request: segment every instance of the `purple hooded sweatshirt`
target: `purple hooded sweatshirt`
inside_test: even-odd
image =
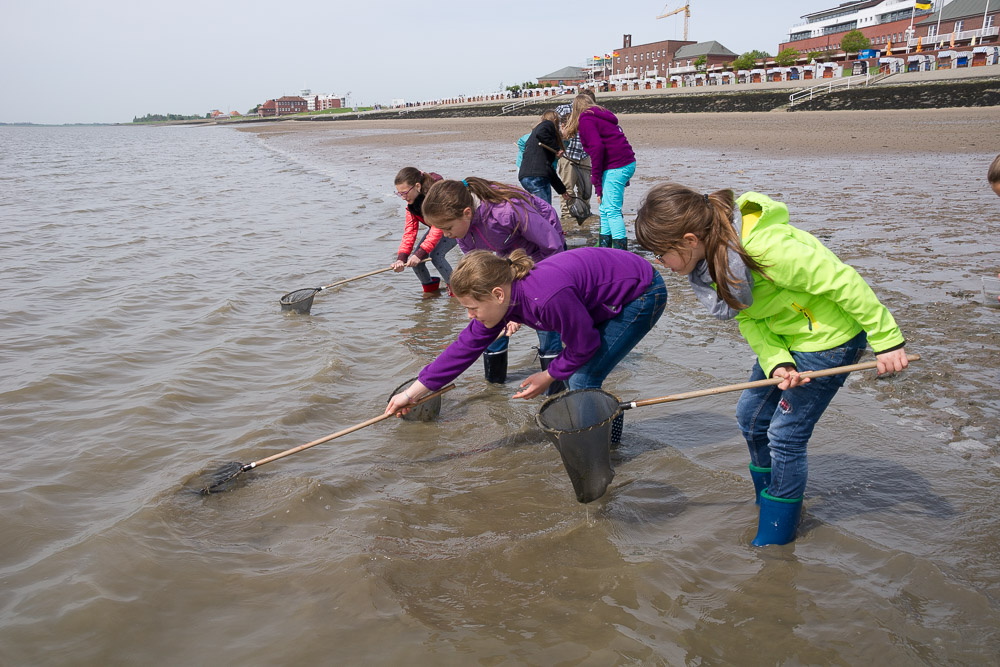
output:
[[[456,378],[477,360],[508,322],[522,323],[538,330],[559,332],[565,347],[546,369],[555,379],[566,380],[590,359],[600,347],[601,337],[596,325],[618,316],[623,307],[643,294],[653,281],[655,270],[647,260],[627,251],[604,248],[580,248],[556,254],[535,266],[525,278],[512,283],[509,308],[503,320],[494,327],[488,328],[478,320],[472,320],[453,343],[419,373],[419,381],[434,392]]]
[[[591,180],[597,196],[602,196],[602,178],[605,171],[626,166],[636,161],[634,153],[614,114],[603,108],[595,106],[588,109],[581,114],[579,120],[578,134],[584,149],[590,155],[592,163]]]
[[[530,203],[521,202],[496,204],[484,201],[480,204],[472,218],[468,233],[456,241],[464,254],[477,250],[487,250],[505,258],[516,249],[522,249],[536,262],[565,249],[564,233],[558,215],[551,205],[525,192]]]

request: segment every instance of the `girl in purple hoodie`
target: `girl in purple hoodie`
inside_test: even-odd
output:
[[[667,293],[662,277],[648,262],[631,252],[582,248],[558,254],[538,265],[520,248],[505,258],[480,250],[464,256],[453,274],[451,284],[457,300],[465,308],[471,321],[452,344],[420,372],[417,380],[390,400],[386,413],[402,410],[425,394],[447,385],[465,371],[510,322],[559,332],[566,346],[545,369],[526,378],[513,398],[534,398],[556,381],[566,381],[570,389],[599,388],[610,372],[657,322],[666,305]],[[620,442],[621,414],[612,427],[612,443]]]
[[[571,116],[564,129],[564,135],[568,138],[578,134],[582,145],[592,162],[591,179],[599,202],[600,226],[599,246],[627,249],[626,231],[622,210],[625,189],[635,171],[636,165],[635,155],[615,115],[606,109],[597,105],[589,96],[580,94],[575,97]]]
[[[461,181],[442,180],[432,186],[424,199],[422,213],[427,224],[442,231],[447,239],[456,239],[463,253],[479,250],[487,250],[504,258],[519,248],[536,262],[563,251],[566,245],[558,214],[551,205],[517,187],[470,176]],[[508,337],[516,331],[519,325],[514,324],[490,345],[484,354],[484,369],[487,382],[502,383],[506,381]],[[540,365],[544,370],[563,347],[557,332],[538,330]],[[563,388],[560,383],[553,387],[551,393],[556,393]]]

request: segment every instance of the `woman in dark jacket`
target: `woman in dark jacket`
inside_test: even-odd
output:
[[[559,118],[555,111],[550,110],[543,113],[541,122],[533,129],[526,142],[518,173],[518,180],[526,191],[551,204],[551,189],[555,188],[557,193],[568,199],[567,190],[554,167],[554,163],[563,150],[562,138],[558,128]]]

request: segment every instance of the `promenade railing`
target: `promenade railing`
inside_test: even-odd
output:
[[[797,102],[805,100],[810,100],[817,96],[825,94],[839,88],[864,87],[869,86],[891,75],[891,73],[885,72],[881,72],[874,75],[867,73],[863,75],[855,75],[850,77],[837,79],[830,79],[829,82],[816,85],[804,90],[793,93],[789,97],[789,106],[793,105]]]

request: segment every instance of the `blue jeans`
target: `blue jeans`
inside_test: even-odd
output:
[[[548,203],[551,204],[551,184],[549,179],[544,177],[525,177],[519,180],[523,188],[528,192]]]
[[[599,208],[600,220],[600,234],[605,235],[610,234],[613,239],[626,239],[626,230],[622,211],[625,188],[636,170],[636,162],[625,166],[604,171],[602,175],[602,194]]]
[[[457,245],[457,240],[442,236],[439,240],[434,249],[429,255],[431,262],[439,272],[443,281],[450,284],[452,268],[446,257],[447,252]],[[414,267],[413,270],[422,284],[426,285],[431,282],[431,277],[426,265],[422,263]],[[430,232],[429,229],[415,246],[415,248],[420,246]]]
[[[654,278],[651,284],[642,295],[622,307],[621,313],[615,317],[597,325],[601,340],[600,346],[588,362],[578,369],[568,380],[569,389],[600,388],[606,378],[614,368],[654,326],[660,317],[667,303],[667,291],[660,273],[654,270]]]
[[[550,356],[558,354],[562,349],[561,337],[558,332],[550,331],[536,331],[539,343],[538,352],[539,356]],[[487,352],[493,353],[503,351],[508,348],[509,340],[509,336],[502,336],[497,339],[487,348]]]
[[[737,419],[749,448],[751,463],[756,466],[771,469],[771,483],[766,492],[778,498],[798,499],[803,497],[808,473],[806,450],[815,425],[839,389],[846,382],[847,374],[813,379],[808,383],[782,392],[774,386],[745,390],[741,395],[737,407]],[[845,344],[820,352],[791,352],[798,371],[818,370],[857,363],[866,348],[867,338],[864,331]],[[754,364],[750,381],[766,379],[758,362]]]

